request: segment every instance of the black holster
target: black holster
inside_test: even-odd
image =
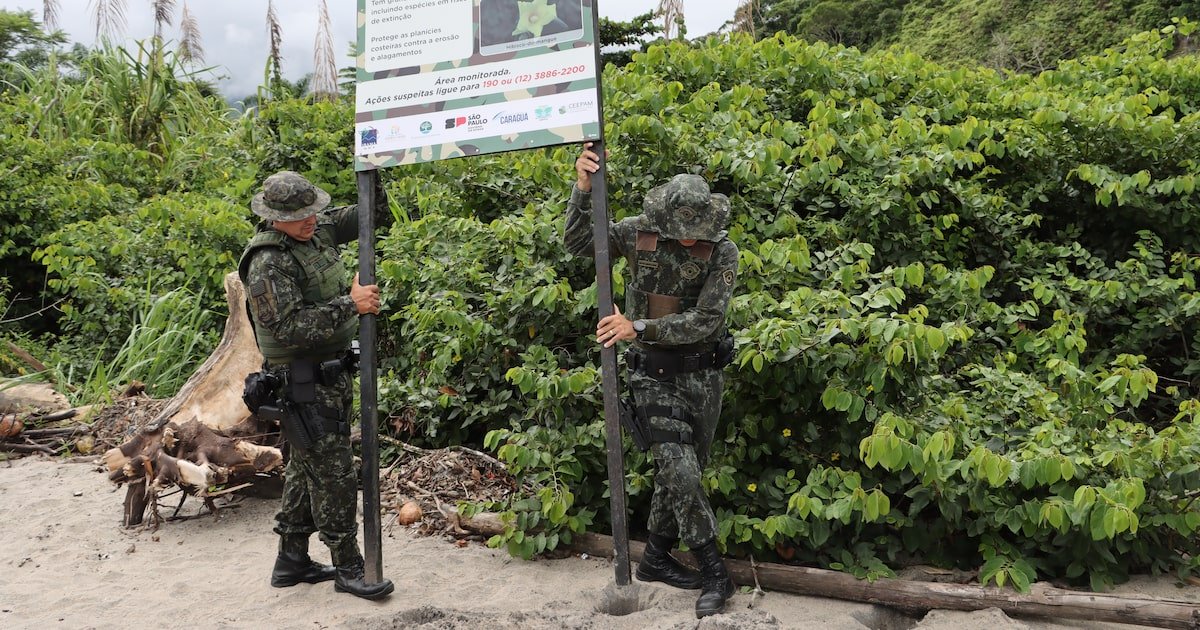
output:
[[[718,369],[722,369],[733,362],[735,354],[735,342],[732,334],[727,332],[717,344],[715,351],[715,362],[714,366]]]
[[[643,452],[650,450],[651,444],[649,433],[649,423],[642,418],[631,399],[621,399],[619,407],[619,414],[620,424],[630,436],[636,447]]]
[[[349,435],[349,422],[337,418],[336,410],[327,409],[311,404],[299,405],[283,400],[274,405],[265,405],[260,408],[259,417],[277,421],[288,443],[299,452],[304,452],[311,448],[317,441],[329,434]]]
[[[245,378],[242,398],[248,410],[253,414],[258,415],[261,406],[275,404],[277,397],[276,393],[281,383],[280,378],[271,372],[265,370],[248,374]]]
[[[288,444],[297,451],[302,453],[310,449],[313,445],[323,434],[314,434],[311,430],[309,423],[304,422],[297,410],[296,406],[285,401],[280,401],[275,404],[261,406],[259,412],[259,417],[278,422]]]
[[[650,405],[638,408],[630,397],[620,401],[619,417],[621,424],[629,434],[636,447],[643,452],[648,451],[655,443],[671,443],[692,444],[692,431],[673,431],[654,428],[651,423],[651,417],[662,416],[682,421],[691,425],[693,416],[683,408],[660,405]]]

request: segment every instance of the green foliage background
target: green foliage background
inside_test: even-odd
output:
[[[781,30],[807,39],[857,47],[864,50],[894,46],[938,61],[964,65],[985,64],[992,67],[1036,72],[1056,67],[1060,60],[1101,52],[1136,33],[1157,28],[1177,17],[1200,20],[1200,3],[1193,0],[1058,0],[1049,2],[1042,0],[760,0],[750,22],[763,38]]]
[[[739,347],[706,485],[721,518],[720,545],[733,554],[820,564],[874,577],[914,561],[979,569],[981,580],[1025,588],[1036,578],[1066,578],[1101,587],[1134,571],[1196,572],[1200,560],[1200,445],[1197,187],[1200,176],[1200,63],[1174,54],[1191,23],[1135,35],[1121,47],[1035,75],[949,68],[908,53],[870,53],[781,37],[657,45],[605,76],[610,161],[612,206],[619,217],[638,212],[644,192],[671,174],[696,167],[735,202],[731,235],[742,251],[740,285],[729,319]],[[120,358],[103,340],[129,338],[124,348],[152,348],[134,329],[163,330],[176,303],[210,340],[220,319],[196,312],[196,299],[222,311],[220,284],[253,228],[247,201],[265,174],[287,167],[323,184],[340,204],[355,200],[349,152],[352,104],[269,99],[240,117],[188,80],[164,50],[101,51],[71,74],[48,65],[0,98],[0,260],[9,283],[0,299],[10,313],[56,303],[55,318],[4,319],[4,334],[72,361]],[[398,221],[379,243],[387,320],[383,322],[381,406],[398,437],[431,445],[470,443],[495,451],[534,492],[501,508],[511,527],[492,541],[523,557],[555,547],[582,530],[607,528],[607,489],[594,327],[595,292],[590,261],[569,258],[558,243],[575,146],[392,169],[384,176]],[[635,525],[645,520],[653,468],[643,454],[627,451],[627,479]],[[179,343],[200,360],[210,345]],[[182,286],[198,297],[162,299]]]

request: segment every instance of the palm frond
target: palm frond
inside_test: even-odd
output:
[[[155,29],[155,37],[161,39],[163,28],[173,23],[176,0],[151,0],[154,15]]]
[[[44,0],[43,5],[43,28],[46,33],[53,33],[59,29],[60,4],[58,0]]]
[[[683,0],[660,0],[657,12],[662,16],[663,22],[663,35],[665,39],[670,40],[679,34],[679,25],[683,23],[684,19],[683,6]]]
[[[755,24],[760,12],[759,0],[743,0],[734,12],[732,32],[741,32],[749,34],[752,38],[756,38],[756,31]]]
[[[281,77],[281,67],[283,59],[281,51],[282,40],[281,25],[272,0],[268,0],[267,19],[267,29],[269,37],[269,61],[271,68],[270,73],[274,82],[277,83]]]
[[[201,40],[201,35],[198,23],[194,16],[190,13],[189,8],[185,0],[180,21],[181,35],[180,43],[177,53],[181,60],[187,63],[195,63],[202,62],[204,58],[204,51]]]
[[[93,0],[95,7],[93,15],[95,23],[95,33],[96,41],[105,37],[114,38],[124,33],[126,25],[126,0]]]
[[[314,71],[311,86],[312,93],[316,99],[334,100],[338,97],[337,69],[333,51],[331,22],[329,16],[327,5],[327,0],[319,0],[319,20],[318,29],[314,46]]]

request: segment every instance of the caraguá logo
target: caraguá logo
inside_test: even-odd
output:
[[[525,112],[504,113],[502,112],[493,118],[494,121],[501,125],[506,125],[529,121],[529,114]]]

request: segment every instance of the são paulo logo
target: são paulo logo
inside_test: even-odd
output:
[[[487,124],[488,120],[484,118],[479,114],[471,114],[467,116],[459,116],[445,119],[445,129],[453,129],[466,126],[469,132],[482,128]]]

